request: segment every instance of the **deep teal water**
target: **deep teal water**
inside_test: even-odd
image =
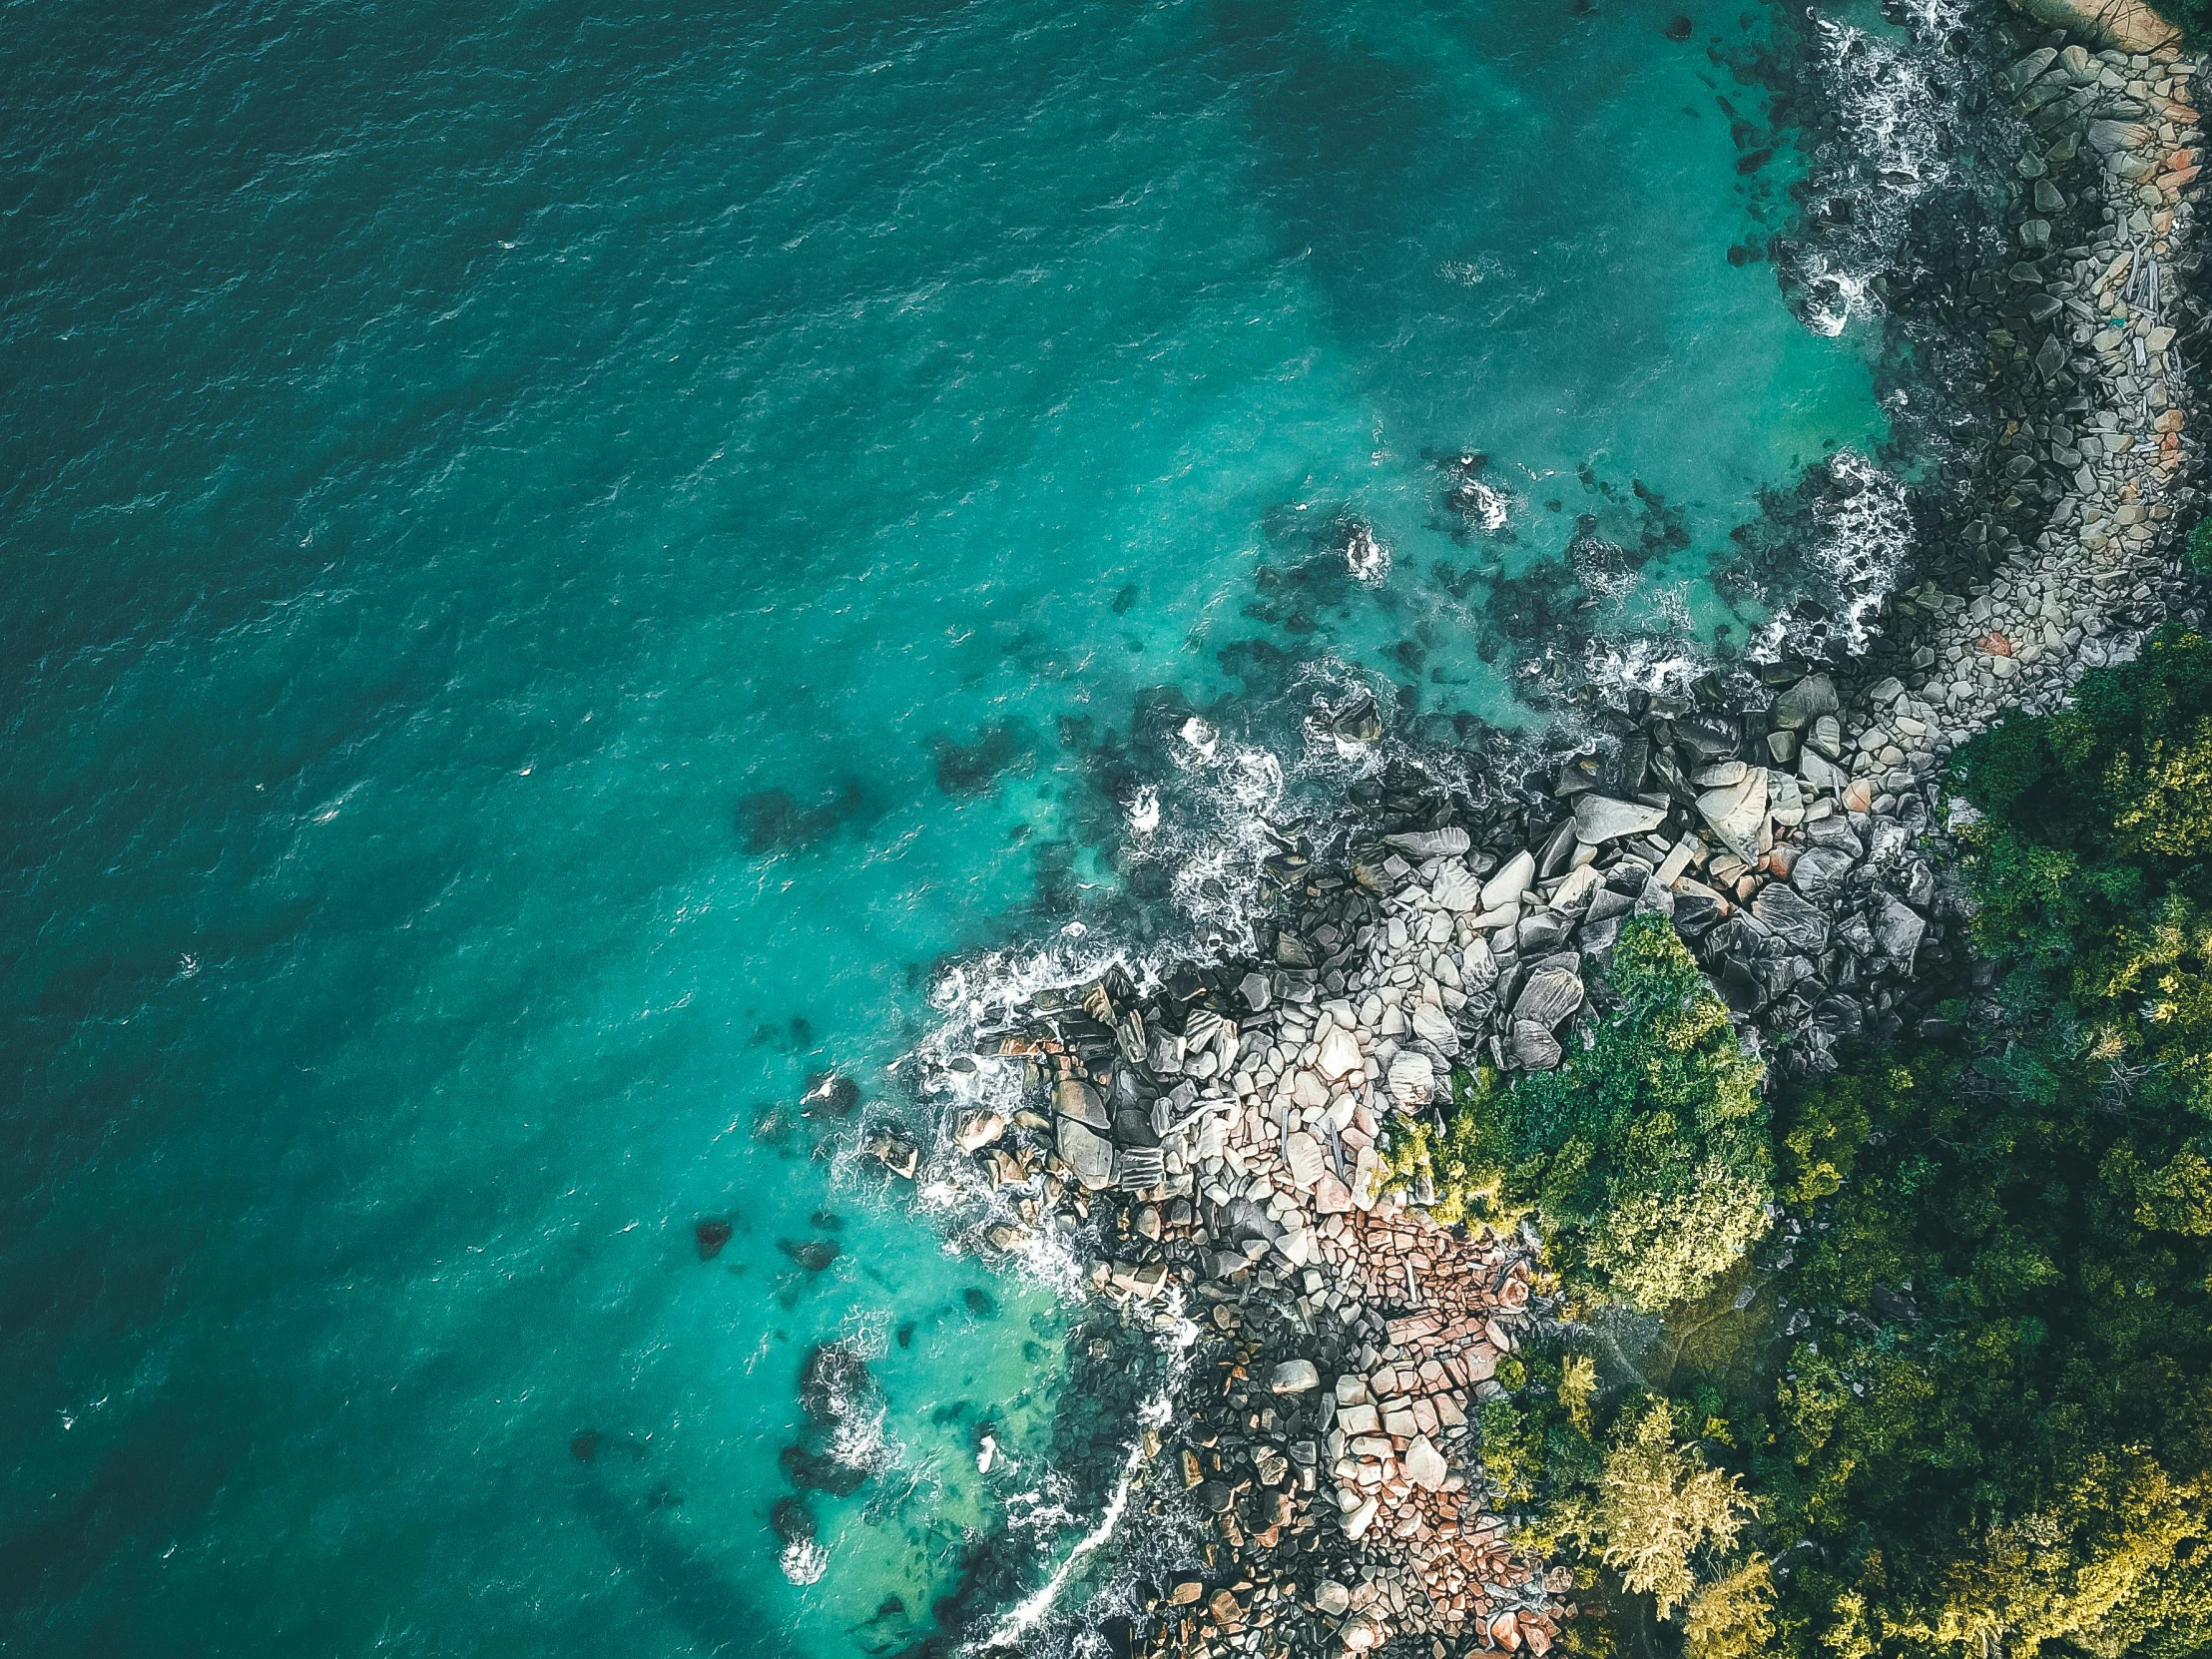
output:
[[[834,1137],[791,1115],[811,1073],[834,1065],[893,1098],[883,1067],[928,1024],[931,967],[1113,892],[1122,825],[1101,761],[1168,692],[1280,732],[1308,664],[1391,681],[1400,712],[1508,716],[1520,640],[1467,569],[1518,570],[1564,549],[1577,512],[1632,541],[1641,480],[1678,510],[1684,535],[1604,604],[1613,631],[1738,629],[1703,577],[1763,487],[1883,430],[1860,337],[1820,338],[1790,317],[1769,266],[1724,255],[1785,228],[1791,149],[1748,174],[1719,96],[1761,127],[1762,96],[1725,69],[1773,30],[1766,10],[1697,11],[1690,42],[1664,37],[1673,5],[1305,6],[1276,0],[782,6],[18,4],[0,29],[0,483],[5,1129],[0,1155],[0,1647],[27,1653],[848,1654],[921,1636],[968,1532],[999,1515],[969,1453],[988,1417],[1034,1472],[1067,1315],[1048,1288],[997,1277],[816,1154]],[[769,1524],[808,1345],[859,1331],[878,1344],[892,1461],[853,1499],[818,1502],[828,1572],[789,1583]],[[1451,539],[1426,451],[1485,450],[1514,538]],[[1372,520],[1394,555],[1386,583],[1353,583],[1317,528],[1350,511]],[[817,1272],[780,1246],[834,1239],[842,1253]],[[713,1262],[693,1247],[703,1217],[735,1229]]]

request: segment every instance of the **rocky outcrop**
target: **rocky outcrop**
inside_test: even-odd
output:
[[[1120,968],[1017,1009],[945,1087],[960,1100],[932,1157],[957,1162],[996,1196],[987,1249],[1056,1227],[1096,1245],[1091,1287],[1132,1329],[1191,1352],[1171,1419],[1141,1437],[1139,1503],[1194,1528],[1189,1571],[1156,1584],[1135,1640],[1149,1654],[1548,1651],[1574,1609],[1568,1575],[1516,1551],[1481,1475],[1475,1419],[1549,1317],[1531,1237],[1436,1225],[1429,1192],[1386,1174],[1393,1131],[1443,1115],[1456,1069],[1548,1070],[1599,1013],[1591,993],[1624,925],[1639,914],[1667,917],[1775,1075],[1821,1071],[1844,1041],[1935,1030],[1959,918],[1936,864],[1946,818],[1936,779],[1956,744],[2010,706],[2043,706],[2158,620],[2182,594],[2177,518],[2192,450],[2177,332],[2196,175],[2195,67],[2164,47],[2135,54],[2050,44],[2019,62],[2006,84],[2037,137],[2019,160],[2014,261],[1992,278],[1988,341],[2007,418],[1992,440],[2003,497],[1960,547],[1924,549],[1915,585],[1892,600],[1869,652],[1847,664],[1780,662],[1599,712],[1602,742],[1527,795],[1479,810],[1406,768],[1382,776],[1365,832],[1326,850],[1286,834],[1268,866],[1273,902],[1251,958],[1202,960],[1141,984]],[[1371,700],[1330,730],[1341,744],[1374,743],[1381,718]],[[915,1144],[883,1131],[871,1145],[895,1174],[917,1174]],[[1018,1080],[1021,1106],[974,1104],[975,1078]]]

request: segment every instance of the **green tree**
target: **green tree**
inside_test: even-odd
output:
[[[1641,916],[1622,928],[1604,987],[1613,1005],[1593,1026],[1588,1045],[1570,1044],[1559,1068],[1505,1080],[1489,1068],[1454,1074],[1454,1110],[1440,1139],[1417,1127],[1401,1139],[1393,1158],[1401,1178],[1425,1170],[1436,1184],[1438,1219],[1509,1221],[1534,1213],[1557,1245],[1562,1266],[1584,1293],[1652,1311],[1703,1293],[1764,1231],[1772,1181],[1760,1068],[1741,1047],[1725,1008],[1664,916]]]

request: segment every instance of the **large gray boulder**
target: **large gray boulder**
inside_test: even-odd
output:
[[[1471,844],[1468,832],[1462,829],[1451,827],[1439,830],[1400,832],[1382,836],[1382,843],[1417,859],[1440,856],[1455,857],[1465,853]]]
[[[1640,802],[1627,802],[1592,792],[1580,796],[1574,801],[1574,837],[1591,846],[1655,830],[1665,817],[1665,809]]]
[[[1871,920],[1880,950],[1909,972],[1928,925],[1927,921],[1903,901],[1890,894],[1882,894]]]
[[[1514,1004],[1513,1017],[1516,1023],[1531,1022],[1549,1031],[1580,1007],[1584,999],[1584,985],[1578,973],[1564,967],[1548,967],[1533,973],[1521,990]]]
[[[1752,915],[1796,950],[1810,956],[1825,950],[1829,942],[1830,924],[1825,913],[1789,886],[1770,882],[1755,895],[1750,906]]]
[[[1699,796],[1699,812],[1720,839],[1745,863],[1755,862],[1760,852],[1759,843],[1767,813],[1768,779],[1766,768],[1747,768],[1744,777],[1733,786],[1707,791]]]
[[[1855,866],[1857,861],[1849,851],[1840,846],[1814,844],[1806,847],[1799,855],[1791,870],[1791,884],[1809,899],[1819,899],[1834,891]]]
[[[1562,1057],[1562,1050],[1556,1039],[1546,1027],[1536,1021],[1515,1019],[1510,1026],[1508,1045],[1515,1059],[1529,1070],[1548,1070],[1558,1066]]]
[[[1772,712],[1775,725],[1788,731],[1800,731],[1821,716],[1835,714],[1841,709],[1840,700],[1834,682],[1826,674],[1812,674],[1776,697]]]
[[[1111,1142],[1074,1118],[1063,1116],[1057,1122],[1057,1146],[1060,1157],[1084,1186],[1093,1190],[1102,1190],[1113,1182],[1115,1170],[1114,1149]]]
[[[1111,1122],[1104,1100],[1097,1088],[1086,1080],[1078,1078],[1063,1078],[1055,1085],[1054,1104],[1056,1112],[1064,1119],[1072,1120],[1103,1134],[1110,1130]]]

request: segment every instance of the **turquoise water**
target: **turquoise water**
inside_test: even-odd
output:
[[[627,18],[569,4],[8,8],[0,500],[7,1131],[0,1153],[0,1642],[19,1652],[657,1654],[891,1651],[926,1634],[968,1537],[1035,1473],[1068,1317],[1049,1289],[997,1277],[829,1162],[835,1128],[794,1115],[810,1074],[835,1065],[890,1098],[883,1067],[928,1025],[932,966],[1113,892],[1134,711],[1184,700],[1260,724],[1306,697],[1305,665],[1387,679],[1398,713],[1511,715],[1514,664],[1547,642],[1485,582],[1562,552],[1581,512],[1627,546],[1661,523],[1631,484],[1663,494],[1678,532],[1598,603],[1612,631],[1745,629],[1701,580],[1757,497],[1833,447],[1881,440],[1863,339],[1818,337],[1791,319],[1768,264],[1725,255],[1786,228],[1789,144],[1762,167],[1764,96],[1728,70],[1769,36],[1767,11],[1697,13],[1689,42],[1666,39],[1670,7],[990,4],[657,9]],[[770,1526],[808,1346],[845,1333],[880,1351],[885,1465],[851,1498],[815,1500],[827,1571],[792,1583]],[[1428,452],[1485,451],[1510,535],[1453,529]],[[1386,582],[1352,581],[1327,528],[1356,513],[1391,550]],[[981,1479],[970,1454],[986,1419],[1019,1454],[1018,1478]],[[734,1229],[712,1261],[694,1246],[701,1219]]]

